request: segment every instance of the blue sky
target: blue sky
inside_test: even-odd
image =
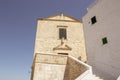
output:
[[[35,36],[36,32],[37,18],[42,18],[50,16],[56,14],[60,14],[58,13],[62,12],[73,17],[77,19],[82,20],[82,16],[85,15],[86,11],[86,8],[96,0],[0,0],[0,80],[30,80],[31,64],[32,66],[34,48]]]

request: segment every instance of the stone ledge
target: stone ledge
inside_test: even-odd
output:
[[[55,64],[66,65],[67,63],[67,56],[60,55],[62,56],[58,55],[50,54],[45,54],[37,53],[35,57],[35,63],[42,63],[51,64]]]

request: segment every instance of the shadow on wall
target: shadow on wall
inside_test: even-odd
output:
[[[73,57],[68,57],[67,59],[67,63],[64,76],[64,80],[74,80],[87,70],[87,66],[86,68],[85,65],[80,64],[80,63],[73,59],[71,58]]]

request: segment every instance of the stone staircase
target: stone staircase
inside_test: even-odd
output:
[[[32,69],[33,67],[33,71],[31,75],[31,80],[104,80],[100,78],[93,74],[92,69],[92,67],[85,63],[84,63],[81,61],[71,56],[65,55],[61,55],[49,54],[45,54],[39,53],[35,55],[34,63]]]
[[[104,80],[99,77],[93,74],[92,75],[82,80]]]
[[[102,79],[99,77],[93,74],[88,76],[87,76],[82,79],[74,79],[77,80],[105,80],[103,79]]]
[[[90,80],[104,80],[99,77],[93,74],[92,77],[92,79]]]

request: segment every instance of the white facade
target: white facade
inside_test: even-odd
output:
[[[93,68],[93,72],[97,75],[104,79],[105,80],[116,80],[120,74],[120,0],[97,0],[95,4],[92,6],[88,8],[88,12],[83,18],[84,30],[86,43],[86,47],[88,59],[88,64],[90,64]],[[91,19],[93,19],[93,23],[92,25]]]

